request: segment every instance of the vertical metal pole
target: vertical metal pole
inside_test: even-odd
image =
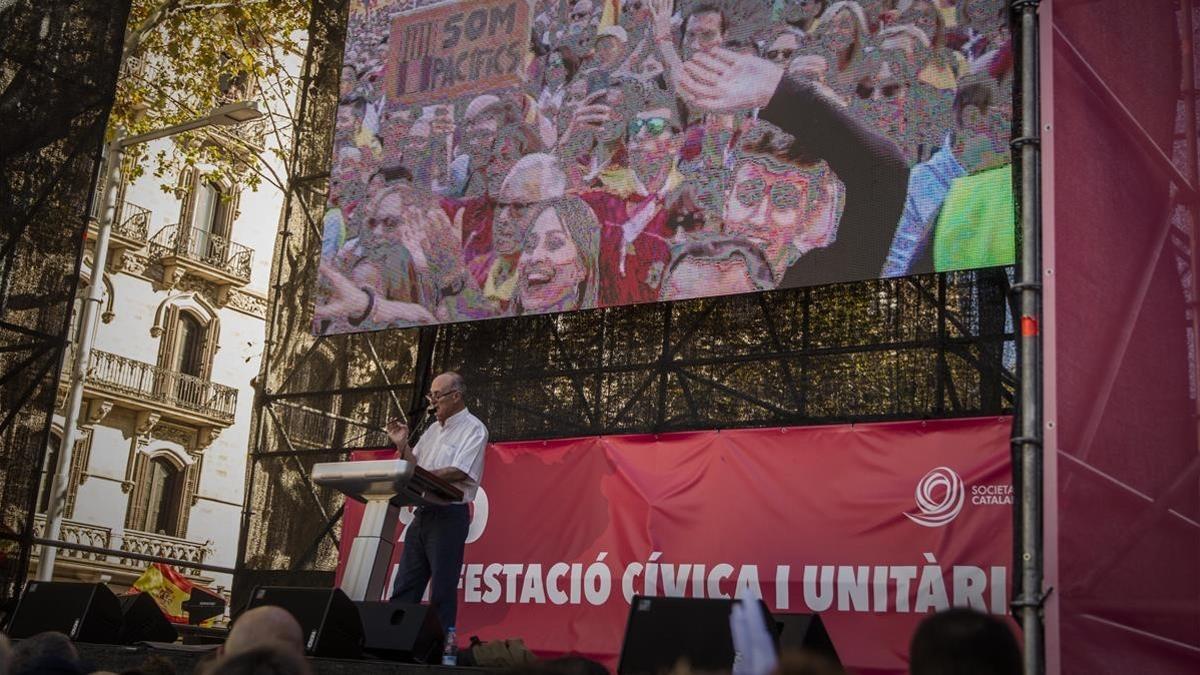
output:
[[[1043,411],[1041,321],[1041,269],[1040,118],[1038,0],[1017,0],[1010,5],[1018,17],[1020,28],[1021,134],[1013,143],[1020,153],[1021,184],[1021,223],[1022,247],[1018,283],[1013,287],[1019,293],[1020,321],[1018,349],[1020,381],[1017,434],[1012,440],[1018,456],[1020,501],[1018,529],[1019,533],[1020,593],[1013,603],[1024,637],[1023,667],[1025,675],[1043,675],[1045,663],[1043,612],[1044,592],[1042,419]]]
[[[95,320],[101,304],[104,287],[103,275],[107,262],[108,247],[121,177],[124,129],[117,129],[113,139],[109,142],[106,154],[107,168],[104,186],[104,206],[99,218],[90,281],[87,295],[79,313],[76,345],[68,395],[64,412],[63,434],[51,486],[44,538],[48,540],[58,540],[60,536],[74,449],[78,436],[78,427],[86,372],[94,339]],[[43,544],[41,548],[36,579],[43,581],[51,581],[58,551],[54,546]]]
[[[1193,189],[1200,189],[1200,158],[1198,151],[1196,116],[1195,42],[1194,37],[1193,0],[1181,2],[1181,47],[1183,87],[1184,132],[1187,157],[1187,177]],[[1200,392],[1200,354],[1200,257],[1200,204],[1194,199],[1187,204],[1190,229],[1190,303],[1189,312],[1191,321],[1192,337],[1191,369],[1189,374],[1193,379],[1192,386]],[[1200,395],[1195,398],[1196,442],[1200,449]]]

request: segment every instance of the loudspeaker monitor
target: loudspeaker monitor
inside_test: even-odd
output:
[[[694,598],[678,598],[633,596],[617,671],[621,675],[659,672],[671,669],[680,658],[686,659],[694,671],[730,671],[734,660],[734,651],[730,625],[730,614],[734,603],[741,600]],[[757,601],[768,626],[774,625],[764,603]]]
[[[28,581],[8,626],[8,635],[13,638],[26,638],[48,631],[60,632],[77,641],[112,645],[118,641],[122,626],[122,610],[117,597],[105,584],[95,583]]]
[[[270,605],[279,606],[292,614],[302,628],[307,653],[312,656],[343,658],[358,658],[361,654],[364,638],[362,624],[357,608],[340,588],[309,588],[260,586],[253,589],[247,609]]]
[[[819,615],[806,613],[788,614],[775,613],[773,617],[773,624],[776,643],[779,649],[801,649],[822,654],[840,665],[840,659]]]
[[[146,593],[121,596],[119,600],[123,617],[123,623],[118,642],[122,644],[132,644],[136,642],[157,642],[174,643],[178,637],[178,633],[151,596]]]
[[[440,662],[444,638],[441,626],[435,612],[427,605],[405,603],[395,600],[386,602],[366,601],[356,602],[365,632],[364,651],[391,660],[430,664]]]

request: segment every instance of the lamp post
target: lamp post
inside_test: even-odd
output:
[[[60,536],[73,451],[78,435],[78,420],[81,408],[85,377],[94,338],[93,325],[102,300],[103,284],[99,281],[107,262],[108,245],[116,209],[117,196],[121,178],[121,165],[125,148],[207,126],[230,126],[262,117],[262,113],[254,102],[243,101],[220,106],[202,117],[166,128],[134,136],[126,136],[120,127],[107,145],[103,208],[99,216],[92,270],[92,279],[78,318],[77,343],[70,375],[70,385],[64,412],[64,428],[51,486],[44,539],[57,541]],[[37,580],[48,581],[52,579],[57,550],[53,544],[42,544],[37,571]]]

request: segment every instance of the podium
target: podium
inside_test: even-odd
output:
[[[462,491],[412,462],[399,459],[319,463],[313,466],[311,477],[315,484],[336,489],[347,496],[365,504],[362,522],[351,548],[341,586],[349,598],[355,601],[378,600],[382,597],[390,560],[393,552],[400,507],[409,505],[420,506],[442,505],[462,500]]]

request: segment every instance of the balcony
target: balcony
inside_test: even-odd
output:
[[[68,520],[64,520],[60,531],[59,540],[71,543],[102,548],[109,548],[112,537],[111,529]],[[80,561],[100,561],[105,557],[101,554],[73,549],[60,549],[59,558]],[[45,535],[45,515],[35,515],[34,528],[34,536],[39,538]],[[35,552],[40,549],[34,548]]]
[[[58,552],[55,578],[95,581],[102,575],[109,576],[118,586],[130,586],[151,563],[142,560],[121,557],[119,551],[163,557],[202,565],[212,552],[210,545],[164,535],[128,530],[122,535],[114,535],[112,529],[64,519],[59,539],[66,542],[107,549],[113,553],[101,553],[62,548]],[[178,570],[190,578],[206,583],[212,580],[201,570],[184,566]],[[35,515],[34,537],[43,537],[45,532],[45,515]],[[40,547],[34,547],[32,559],[35,565],[40,553]]]
[[[180,538],[131,530],[126,530],[121,542],[120,551],[149,555],[202,564],[211,552],[209,545],[193,542]],[[147,564],[137,560],[121,558],[120,565],[144,566]],[[184,568],[180,571],[191,576],[200,576],[201,570],[194,568]]]
[[[85,398],[89,399],[88,418],[91,423],[97,422],[115,405],[134,411],[139,416],[138,433],[145,434],[162,418],[201,429],[202,446],[219,430],[233,424],[238,393],[235,388],[99,350],[92,350],[84,387]]]
[[[220,291],[219,302],[224,305],[230,288],[243,286],[249,282],[254,251],[250,248],[200,228],[186,227],[177,224],[165,227],[154,236],[150,243],[151,257],[156,259],[163,265],[163,284],[172,288],[185,273],[216,283]]]
[[[151,213],[149,209],[127,201],[118,208],[110,233],[108,267],[110,273],[122,269],[125,251],[142,249],[147,243]],[[98,222],[103,196],[98,194],[93,203],[93,209],[88,224],[88,239],[94,241],[98,235]]]

